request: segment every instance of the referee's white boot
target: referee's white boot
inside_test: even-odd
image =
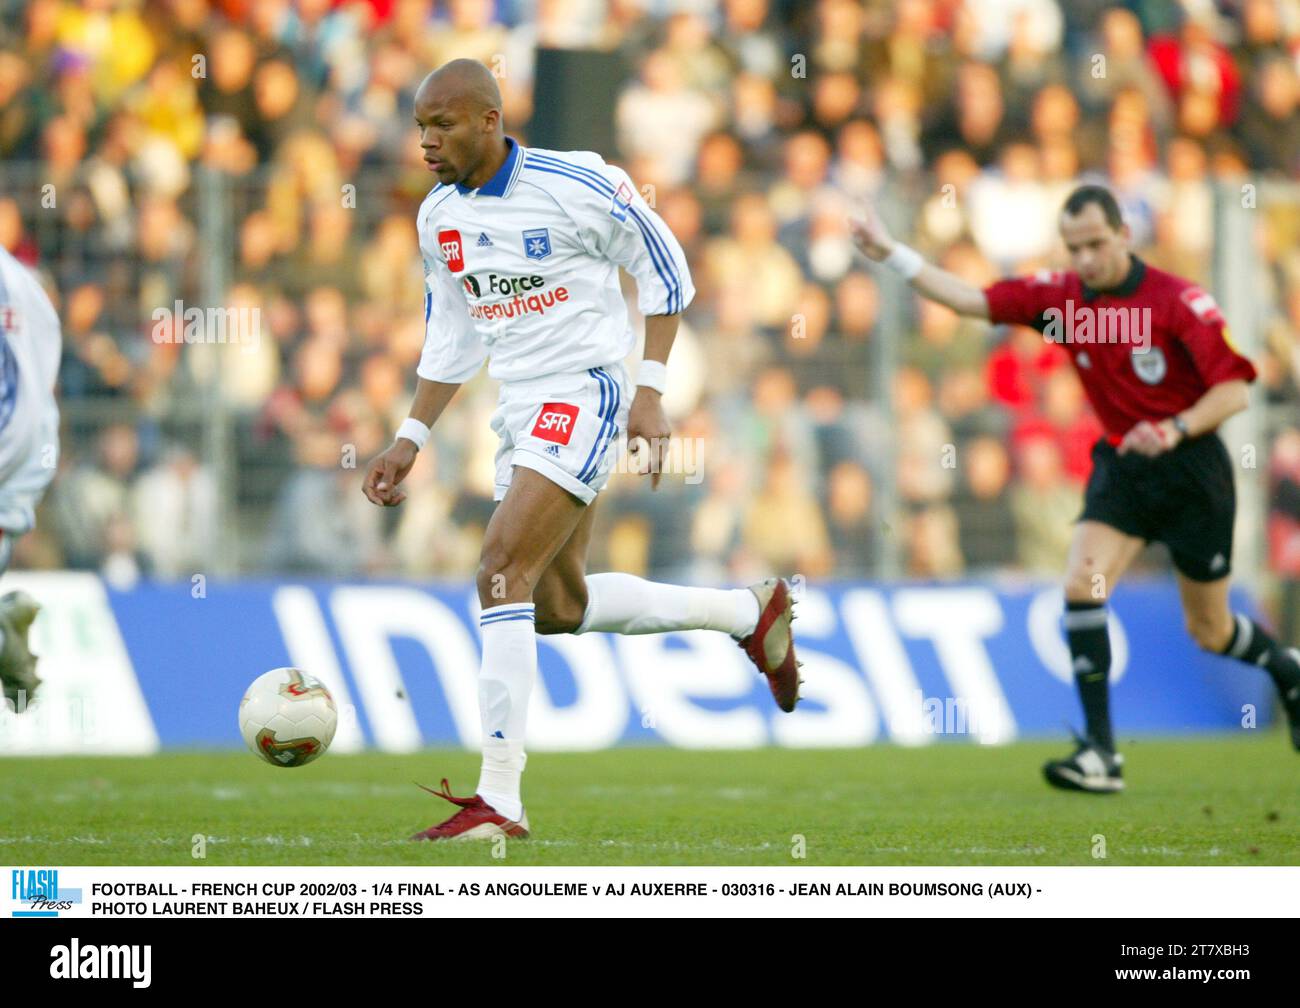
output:
[[[1078,747],[1072,755],[1065,759],[1047,762],[1042,769],[1048,784],[1058,788],[1104,794],[1122,791],[1124,787],[1122,772],[1123,757],[1098,746],[1089,739],[1076,735]]]

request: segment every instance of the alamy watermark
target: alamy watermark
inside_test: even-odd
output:
[[[1005,724],[999,712],[982,713],[979,704],[961,696],[935,697],[925,697],[919,688],[913,691],[913,704],[910,710],[919,734],[938,735],[965,735],[977,738],[984,744],[1003,740]]]
[[[1067,299],[1064,308],[1054,306],[1044,311],[1045,324],[1042,333],[1046,341],[1061,344],[1079,344],[1088,345],[1121,344],[1132,345],[1139,354],[1150,350],[1152,328],[1150,307],[1123,306],[1097,307],[1076,304],[1073,299]]]
[[[246,353],[255,350],[261,339],[261,310],[259,306],[217,307],[204,308],[194,305],[186,306],[182,300],[176,300],[172,306],[159,306],[152,311],[151,339],[157,344],[226,344],[239,345]]]
[[[619,450],[611,472],[643,475],[651,471],[652,460],[658,458],[657,471],[663,475],[682,475],[687,485],[696,485],[702,482],[704,477],[704,437],[672,437],[648,440],[641,438],[633,439],[631,444],[624,435],[619,441]],[[640,450],[634,454],[628,449],[635,444]]]

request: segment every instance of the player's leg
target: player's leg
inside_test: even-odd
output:
[[[1300,650],[1283,646],[1256,622],[1243,613],[1233,613],[1229,601],[1230,577],[1203,582],[1179,570],[1178,583],[1188,632],[1200,647],[1210,652],[1227,656],[1263,669],[1269,675],[1278,691],[1288,718],[1292,745],[1300,751]]]
[[[793,710],[798,700],[799,666],[793,647],[793,603],[787,583],[776,577],[743,589],[723,589],[665,584],[619,572],[586,574],[586,560],[595,505],[594,501],[570,538],[543,575],[534,594],[539,634],[600,632],[643,634],[699,629],[722,631],[733,637],[767,679],[776,703],[783,711]]]
[[[7,569],[16,540],[35,525],[35,509],[54,474],[58,457],[59,414],[54,392],[62,351],[62,337],[56,311],[37,279],[0,248],[0,302],[15,308],[0,327],[0,355],[6,380],[0,390],[0,413],[6,417],[0,424],[0,573]],[[0,678],[6,699],[22,709],[41,681],[35,674],[36,660],[27,647],[28,629],[40,606],[24,592],[10,592],[0,599]]]
[[[543,576],[535,595],[539,634],[599,632],[643,634],[692,629],[710,629],[725,632],[738,640],[753,632],[760,618],[758,600],[753,590],[702,588],[659,583],[621,572],[586,574],[586,562],[595,506],[594,500],[567,543],[557,554]]]
[[[36,508],[54,474],[58,451],[58,413],[53,403],[48,403],[41,417],[16,444],[9,443],[21,425],[12,422],[0,432],[0,456],[16,460],[0,480],[0,575],[7,571],[16,540],[34,527]],[[30,627],[41,606],[25,591],[12,591],[0,596],[0,682],[6,703],[20,714],[29,707],[42,680],[36,674],[37,657],[31,653],[28,641]],[[26,408],[26,400],[20,399],[20,405]]]
[[[539,633],[600,632],[643,634],[708,628],[731,635],[767,681],[781,710],[792,711],[798,699],[799,675],[792,634],[793,601],[788,583],[773,577],[744,589],[723,589],[663,584],[620,572],[586,574],[586,555],[594,516],[590,509],[540,580],[535,595]],[[520,439],[534,465],[539,459],[562,483],[576,475],[569,488],[592,501],[609,479],[617,453],[616,437],[626,424],[630,388],[622,365],[592,369],[584,387],[571,391],[568,401],[548,404],[541,415],[554,421],[548,431],[535,426]],[[597,431],[592,424],[593,416],[606,418],[606,425]],[[575,435],[556,438],[557,426]]]
[[[1247,662],[1268,672],[1279,692],[1290,723],[1292,744],[1300,750],[1300,654],[1278,643],[1261,627],[1243,613],[1232,613],[1229,596],[1235,505],[1234,466],[1225,446],[1217,436],[1196,439],[1181,448],[1186,464],[1170,473],[1171,497],[1182,503],[1168,524],[1165,536],[1177,574],[1188,632],[1202,648]]]
[[[558,634],[574,632],[581,622],[587,605],[586,566],[589,547],[598,501],[597,497],[588,504],[572,534],[556,554],[538,581],[533,594],[536,616],[536,632],[540,634]]]
[[[527,706],[537,667],[533,591],[543,573],[582,518],[587,506],[540,472],[516,465],[508,492],[493,514],[486,530],[477,577],[482,645],[479,696],[484,740],[483,765],[477,792],[512,820],[522,811],[519,795]]]
[[[1077,523],[1071,542],[1065,581],[1065,627],[1075,681],[1085,716],[1087,736],[1105,748],[1114,751],[1113,735],[1109,713],[1109,677],[1111,658],[1108,629],[1108,603],[1112,592],[1126,570],[1143,548],[1144,541],[1101,522],[1087,520]]]
[[[454,799],[444,783],[444,792],[435,792],[463,807],[449,820],[414,836],[413,840],[528,835],[519,791],[525,762],[524,744],[528,703],[537,668],[533,592],[544,571],[581,521],[586,505],[551,479],[524,465],[514,465],[508,489],[487,525],[477,577],[482,648],[479,682],[479,702],[483,737],[481,774],[474,798]]]
[[[1075,683],[1085,718],[1085,736],[1072,756],[1046,763],[1043,774],[1052,786],[1101,793],[1117,791],[1123,787],[1119,758],[1115,751],[1109,708],[1109,679],[1111,656],[1108,628],[1108,601],[1118,581],[1144,546],[1144,541],[1103,522],[1084,519],[1076,524],[1067,561],[1064,623]]]

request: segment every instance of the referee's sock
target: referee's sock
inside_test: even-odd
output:
[[[1276,641],[1257,623],[1241,613],[1235,613],[1234,618],[1234,632],[1222,654],[1257,666],[1267,671],[1278,689],[1283,694],[1300,683],[1300,669],[1293,655]]]
[[[1067,601],[1064,622],[1075,681],[1085,715],[1087,734],[1093,742],[1111,752],[1115,750],[1109,711],[1109,676],[1111,655],[1107,623],[1107,608],[1105,603]]]

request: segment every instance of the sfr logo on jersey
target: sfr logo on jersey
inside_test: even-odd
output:
[[[440,230],[437,237],[440,254],[452,273],[458,273],[464,270],[463,245],[459,230]]]
[[[579,407],[562,403],[544,403],[532,432],[533,436],[559,444],[568,445],[575,427]]]

